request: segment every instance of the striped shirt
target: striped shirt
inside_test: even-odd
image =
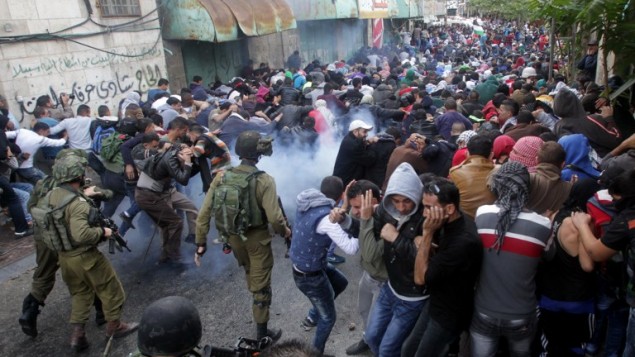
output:
[[[500,208],[495,205],[484,205],[477,210],[475,221],[484,249],[483,262],[475,298],[475,310],[495,318],[510,320],[527,318],[534,313],[537,305],[535,294],[535,276],[542,253],[545,249],[551,233],[551,224],[548,218],[533,212],[521,212],[506,234],[499,253],[492,247],[497,238],[496,229]]]

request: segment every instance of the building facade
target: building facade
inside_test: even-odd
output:
[[[62,92],[73,96],[73,108],[80,104],[90,104],[94,116],[99,105],[108,105],[115,115],[117,105],[129,92],[137,90],[143,93],[157,84],[159,78],[167,76],[157,5],[154,0],[0,0],[0,93],[7,97],[10,111],[22,122],[22,126],[29,125],[37,96],[49,94],[57,105]]]

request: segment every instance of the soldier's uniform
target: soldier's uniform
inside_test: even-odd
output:
[[[110,263],[96,247],[103,240],[104,230],[99,226],[99,222],[89,222],[90,211],[96,209],[89,203],[90,199],[71,187],[63,185],[51,191],[50,204],[56,206],[62,199],[73,191],[78,196],[65,208],[64,217],[74,249],[69,251],[59,252],[59,264],[62,272],[62,276],[67,285],[72,298],[71,323],[84,323],[88,320],[91,307],[96,293],[102,302],[105,317],[107,321],[119,320],[125,296],[122,285]]]
[[[57,160],[53,170],[53,175],[59,186],[54,188],[47,194],[49,207],[60,207],[63,213],[62,222],[66,232],[62,234],[61,240],[67,242],[57,256],[63,279],[67,284],[72,300],[71,316],[70,321],[73,327],[71,346],[76,352],[88,348],[88,342],[85,335],[85,324],[88,318],[96,294],[103,304],[105,318],[108,323],[106,330],[106,336],[117,338],[125,336],[135,331],[138,324],[127,324],[120,321],[125,296],[122,285],[110,263],[96,247],[105,238],[106,230],[100,226],[98,210],[91,201],[81,190],[81,181],[83,181],[85,165],[78,161],[77,157],[70,156]],[[50,254],[45,262],[48,266],[54,257]],[[47,229],[45,224],[40,229]],[[42,202],[43,206],[48,202]]]
[[[46,299],[52,290],[54,286],[56,278],[56,273],[59,267],[58,262],[58,253],[45,245],[41,238],[40,228],[36,225],[34,228],[34,238],[36,253],[36,268],[34,272],[33,277],[30,294],[24,299],[23,306],[22,315],[19,320],[22,329],[28,336],[37,337],[37,328],[36,321],[39,310],[39,306],[43,306]],[[58,186],[58,181],[51,176],[48,176],[37,183],[33,191],[27,204],[27,208],[30,210],[37,205],[39,200],[45,196],[51,190]],[[62,160],[71,159],[75,161],[76,165],[85,167],[87,164],[86,154],[84,150],[72,149],[65,149],[59,152],[56,160]],[[96,309],[96,321],[99,326],[105,323],[105,322],[99,299],[94,301]],[[107,200],[113,194],[108,190],[102,190],[104,196]]]
[[[254,320],[258,326],[258,339],[267,336],[267,324],[269,320],[269,308],[272,296],[271,285],[271,277],[273,265],[273,255],[271,247],[272,238],[269,232],[267,223],[271,224],[274,231],[284,237],[287,228],[285,220],[278,202],[275,181],[270,175],[263,173],[256,176],[256,200],[258,207],[266,215],[266,222],[258,227],[252,227],[244,233],[248,240],[244,241],[237,235],[230,235],[228,242],[239,265],[243,267],[245,271],[248,290],[252,293],[253,297],[252,309]],[[201,207],[197,221],[196,242],[198,246],[206,245],[207,234],[210,228],[210,221],[212,217],[212,206],[214,195],[214,191],[219,185],[224,175],[220,174],[214,178]],[[256,172],[255,161],[245,160],[232,171],[251,173]],[[241,155],[239,151],[240,137],[235,147],[241,158],[252,158],[254,157]]]

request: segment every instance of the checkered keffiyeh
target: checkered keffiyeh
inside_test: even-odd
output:
[[[537,156],[539,151],[543,144],[543,140],[536,136],[527,136],[519,139],[513,147],[509,157],[510,161],[518,162],[524,165],[530,173],[535,172],[538,161]]]
[[[521,163],[513,161],[507,161],[494,175],[489,189],[498,197],[495,203],[500,209],[498,216],[499,218],[496,229],[497,239],[490,249],[496,249],[498,253],[502,246],[505,235],[508,230],[515,221],[525,205],[528,199],[530,183],[530,177],[527,168]]]

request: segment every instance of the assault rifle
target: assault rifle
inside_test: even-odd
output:
[[[249,339],[243,337],[239,337],[234,348],[233,349],[219,348],[207,345],[204,348],[201,357],[254,357],[260,355],[261,351],[272,344],[272,341],[270,337],[265,337],[259,340]]]
[[[282,204],[280,196],[278,196],[278,202],[284,218],[286,224],[292,232],[292,228],[290,222],[286,213],[283,205]],[[287,248],[285,254],[285,258],[289,258],[289,252],[291,244],[292,234],[287,238],[285,238],[285,243]]]
[[[128,252],[132,252],[128,246],[127,243],[119,233],[118,231],[118,227],[111,218],[106,218],[100,211],[99,216],[102,227],[111,229],[112,233],[108,239],[109,243],[109,250],[108,248],[110,254],[114,254],[116,248],[119,252],[123,252],[124,247]]]

